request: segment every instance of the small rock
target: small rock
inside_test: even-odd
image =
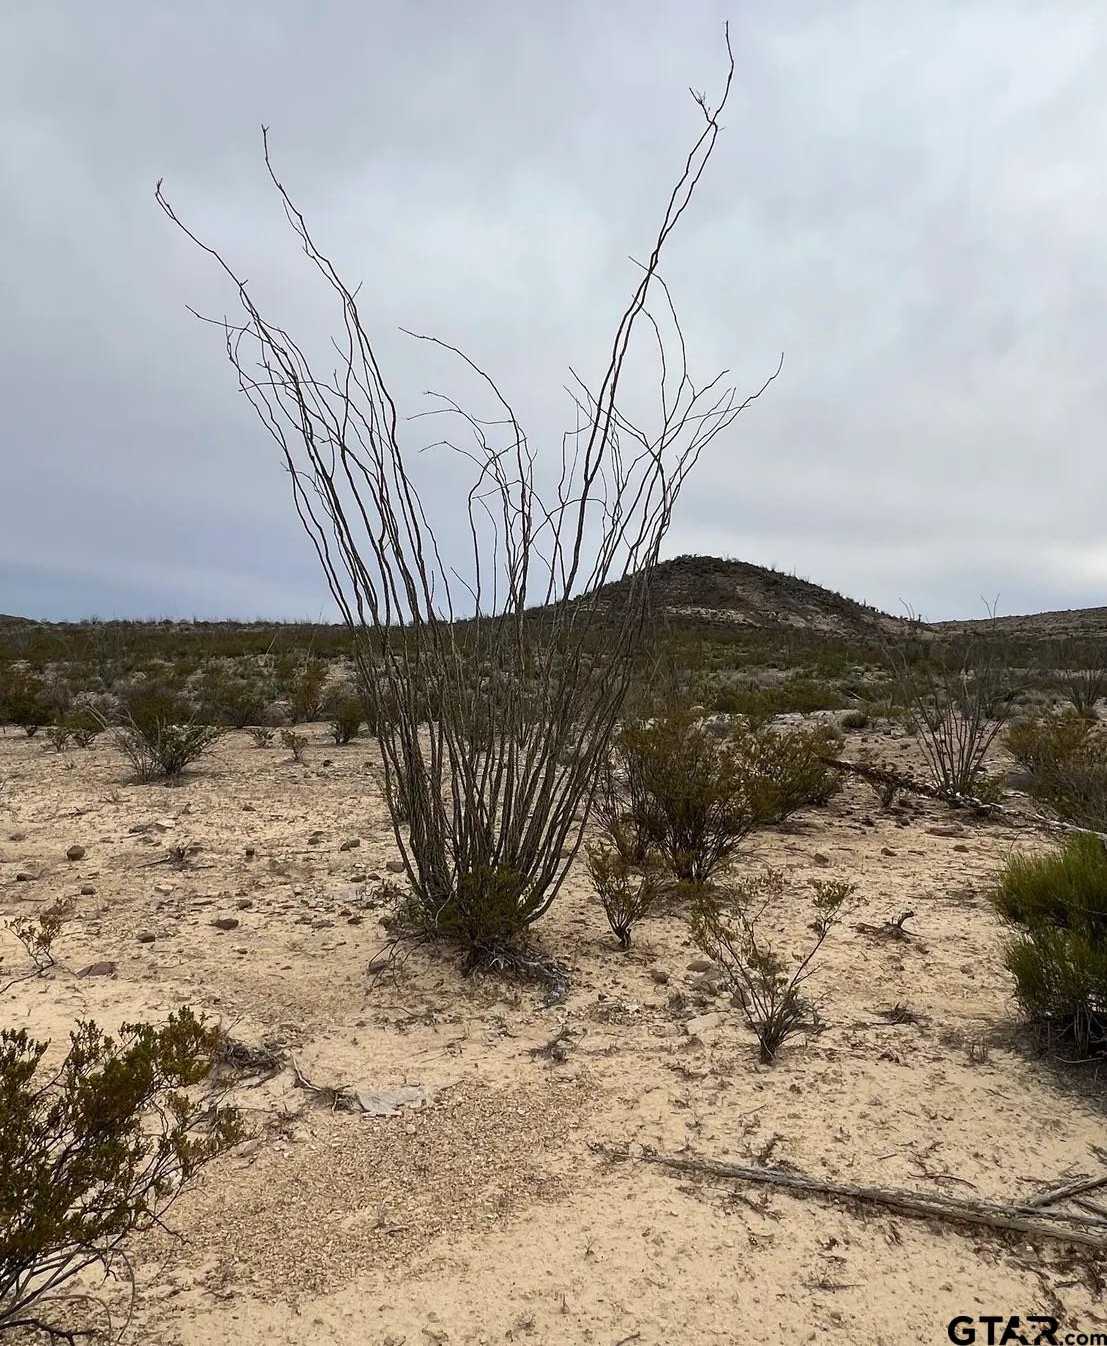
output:
[[[812,856],[812,862],[820,866],[828,866],[832,863],[830,857],[823,853],[819,852],[815,852]]]
[[[247,846],[245,849],[244,854],[246,858],[254,858],[257,854],[255,846]]]
[[[246,802],[242,806],[242,811],[247,812],[256,812],[256,807],[251,803]]]
[[[885,857],[893,857],[897,854],[894,850],[886,846],[881,848],[881,855]]]
[[[17,831],[10,834],[9,840],[13,842],[21,842],[26,840],[27,834],[21,831]]]
[[[312,846],[320,844],[324,838],[324,834],[320,831],[315,831],[308,836],[307,840],[307,844]]]
[[[246,898],[242,898],[235,904],[239,910],[246,910],[252,908],[254,904],[252,899]]]
[[[115,976],[118,967],[114,961],[101,961],[89,965],[78,973],[78,977],[105,976]]]
[[[711,970],[714,966],[713,961],[700,957],[692,959],[687,965],[687,969],[692,972],[705,972]]]
[[[15,878],[16,882],[30,882],[34,880],[35,875],[28,871],[20,871],[16,873]]]
[[[322,760],[322,766],[328,767],[333,765],[333,759],[327,758]]]
[[[90,884],[85,884],[80,889],[80,896],[90,896],[95,895],[96,890],[94,886]]]
[[[667,985],[670,980],[669,973],[661,969],[655,968],[650,970],[650,974],[653,981],[659,985]]]
[[[957,843],[952,848],[953,851],[961,853],[967,853],[970,851],[970,847],[963,843]]]
[[[145,931],[137,934],[137,941],[142,944],[150,944],[156,941],[156,936],[153,932]]]
[[[388,860],[385,867],[389,873],[403,873],[405,869],[403,861],[399,860]]]
[[[360,838],[351,838],[341,842],[340,850],[344,852],[352,850],[360,847]]]
[[[211,924],[216,928],[223,931],[229,931],[238,927],[240,923],[238,919],[233,917],[222,917],[214,920]]]
[[[66,858],[70,861],[78,861],[84,858],[86,854],[86,848],[79,844],[74,844],[69,847],[66,852]]]

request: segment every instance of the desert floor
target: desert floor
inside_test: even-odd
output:
[[[1055,1313],[1068,1330],[1107,1330],[1096,1263],[1067,1246],[674,1172],[640,1161],[645,1150],[772,1164],[835,1180],[1010,1201],[1103,1166],[1095,1146],[1106,1138],[1096,1081],[1049,1064],[1020,1036],[987,886],[1005,852],[1043,839],[920,801],[883,812],[869,787],[852,781],[830,805],[751,838],[739,863],[783,869],[789,885],[773,927],[782,948],[796,951],[808,934],[812,878],[845,877],[857,883],[860,906],[830,938],[810,987],[827,1027],[788,1046],[772,1069],[758,1065],[752,1035],[704,966],[678,910],[645,921],[629,954],[619,954],[579,862],[537,938],[572,969],[568,998],[550,1005],[543,987],[462,976],[444,952],[417,948],[397,970],[374,977],[367,968],[384,941],[373,893],[397,854],[366,741],[337,749],[315,725],[305,766],[232,733],[176,787],[127,783],[125,764],[106,743],[60,755],[21,735],[0,736],[0,918],[27,914],[61,897],[74,903],[53,971],[7,993],[0,1019],[62,1044],[74,1021],[90,1016],[109,1027],[188,1004],[220,1021],[238,1041],[278,1044],[312,1083],[364,1087],[425,1086],[428,1105],[381,1119],[334,1111],[285,1069],[265,1083],[235,1085],[254,1138],[211,1167],[171,1211],[172,1229],[134,1244],[136,1296],[128,1340],[148,1346],[595,1342],[597,1346],[766,1342],[944,1342],[953,1315]],[[901,736],[850,734],[844,751],[917,767],[916,745]],[[857,930],[910,909],[915,937],[897,942]],[[186,868],[165,862],[168,846],[197,845]],[[918,1020],[889,1024],[879,1013],[900,1004]],[[630,1146],[631,1159],[613,1160],[593,1146]],[[98,1287],[121,1310],[123,1287]],[[566,1029],[556,1054],[537,1051]]]

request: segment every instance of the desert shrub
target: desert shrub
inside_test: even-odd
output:
[[[0,718],[23,729],[28,737],[33,737],[42,726],[50,724],[55,719],[55,710],[48,695],[44,682],[28,670],[9,668],[0,689]]]
[[[832,754],[834,735],[826,725],[814,725],[777,730],[767,727],[736,732],[733,749],[739,763],[743,790],[757,823],[779,823],[803,808],[825,804],[840,788],[840,774],[826,764],[825,758]]]
[[[933,783],[948,798],[974,797],[984,772],[984,758],[1009,715],[1018,686],[1010,665],[1010,657],[994,623],[981,634],[923,645],[907,640],[885,646],[885,657],[896,684],[897,693],[925,755]]]
[[[128,1237],[159,1224],[178,1195],[204,1165],[242,1139],[241,1123],[235,1110],[191,1099],[188,1092],[206,1079],[218,1041],[217,1033],[183,1008],[160,1027],[143,1024],[124,1025],[115,1039],[104,1034],[94,1023],[82,1022],[72,1034],[68,1052],[59,1069],[46,1071],[41,1067],[46,1046],[23,1030],[0,1029],[0,1332],[22,1327],[55,1337],[67,1334],[42,1317],[52,1297],[82,1271],[97,1266],[110,1275]]]
[[[208,671],[202,681],[199,693],[201,716],[207,722],[225,724],[234,728],[241,729],[261,718],[270,699],[267,686],[256,678],[230,674],[223,670]]]
[[[713,681],[704,688],[705,704],[714,712],[745,716],[755,727],[766,724],[778,715],[793,713],[807,714],[821,710],[838,709],[845,703],[840,690],[829,683],[807,677],[793,677],[766,687],[751,682],[738,686]]]
[[[358,736],[364,721],[364,711],[363,704],[357,696],[344,694],[334,698],[330,705],[330,730],[337,746],[344,746]]]
[[[72,736],[70,728],[62,723],[48,726],[45,730],[44,736],[56,753],[61,753],[66,749]]]
[[[247,731],[253,740],[256,747],[261,748],[267,748],[271,746],[273,740],[274,732],[273,728],[266,726],[249,726]]]
[[[1001,872],[992,898],[999,913],[1017,932],[1006,945],[1005,963],[1015,980],[1016,997],[1023,1012],[1051,1046],[1074,1050],[1081,1058],[1107,1051],[1107,849],[1097,836],[1075,835],[1053,852],[1038,856],[1012,855]]]
[[[627,866],[634,868],[645,864],[650,854],[660,846],[665,829],[663,816],[648,788],[645,774],[627,759],[621,735],[616,741],[615,754],[602,764],[597,781],[597,788],[593,806],[596,819],[606,844],[620,856]]]
[[[445,892],[437,903],[420,893],[409,894],[406,901],[406,912],[411,929],[420,934],[434,933],[460,945],[464,951],[466,971],[479,967],[509,966],[523,941],[531,913],[529,904],[535,900],[531,883],[525,874],[503,865],[466,873],[454,891]]]
[[[1098,703],[1107,696],[1107,663],[1102,646],[1094,647],[1069,646],[1062,650],[1062,657],[1067,665],[1058,673],[1058,680],[1063,692],[1076,714],[1091,720],[1096,720]]]
[[[119,724],[113,730],[113,745],[132,763],[139,780],[146,782],[162,778],[177,778],[189,764],[201,757],[225,733],[221,727],[198,723],[192,717],[190,708],[182,699],[163,689],[145,688],[128,698]]]
[[[842,727],[847,730],[864,730],[869,726],[870,720],[868,712],[861,708],[856,708],[846,712],[841,718],[840,722]]]
[[[102,723],[91,709],[82,706],[72,710],[63,722],[71,740],[80,748],[85,749],[89,747],[102,730]]]
[[[624,952],[630,949],[633,925],[650,911],[657,899],[659,888],[656,866],[647,864],[645,868],[634,868],[620,851],[601,842],[592,842],[587,849],[587,863],[589,874],[611,928]]]
[[[1053,810],[1066,822],[1096,830],[1107,830],[1107,736],[1097,722],[1088,719],[1073,711],[1035,721],[1025,721],[1013,726],[1006,736],[1006,746],[1016,761],[1027,773],[1027,791],[1037,801]]]
[[[40,975],[54,965],[53,945],[61,930],[69,908],[62,902],[58,902],[38,912],[34,917],[22,916],[6,922],[4,927],[22,947],[29,964],[21,971],[12,973],[4,965],[4,955],[0,952],[0,995],[17,983]]]
[[[312,658],[305,661],[294,671],[288,690],[288,697],[294,722],[310,722],[317,718],[322,707],[324,688],[327,677],[327,665],[320,660]]]
[[[303,764],[304,754],[309,742],[308,736],[289,728],[280,730],[280,743],[291,752],[295,762]]]
[[[790,1037],[818,1026],[818,1010],[802,991],[814,969],[814,959],[832,928],[840,921],[844,905],[856,890],[853,884],[837,881],[815,883],[813,941],[792,967],[764,938],[758,926],[767,909],[778,901],[784,890],[783,876],[771,870],[759,875],[748,876],[732,888],[726,906],[717,890],[704,889],[699,892],[690,922],[693,940],[720,968],[759,1043],[761,1062],[773,1064],[781,1047]]]
[[[651,722],[625,725],[616,743],[617,767],[630,808],[627,814],[638,838],[657,848],[677,878],[697,885],[706,883],[730,857],[759,820],[747,794],[748,773],[732,742],[714,739],[690,710],[680,707],[654,718]]]
[[[1086,927],[1107,941],[1107,846],[1093,834],[1074,834],[1064,845],[1045,854],[1033,855],[1014,853],[1006,861],[993,894],[993,901],[1000,915],[1010,923],[1031,928],[1045,923],[1062,928]]]

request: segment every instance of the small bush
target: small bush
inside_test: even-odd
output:
[[[813,961],[831,929],[840,921],[844,905],[855,891],[854,885],[838,881],[815,883],[814,940],[790,973],[787,963],[762,936],[758,926],[767,909],[778,901],[785,887],[782,875],[769,870],[762,875],[749,876],[733,889],[728,909],[724,909],[716,891],[700,891],[691,921],[692,937],[696,944],[721,967],[730,989],[741,1004],[748,1023],[758,1039],[761,1062],[772,1065],[786,1040],[818,1025],[817,1009],[802,993],[803,986],[814,970]]]
[[[60,754],[68,747],[72,734],[68,726],[63,723],[48,726],[45,731],[45,737],[55,751]]]
[[[1002,870],[992,900],[1003,919],[1019,931],[1006,946],[1005,961],[1015,980],[1017,998],[1023,1012],[1052,1046],[1074,1049],[1080,1058],[1107,1051],[1107,849],[1098,837],[1084,834],[1071,837],[1061,848],[1042,856],[1013,855]]]
[[[840,775],[824,761],[834,746],[833,734],[825,725],[778,730],[767,728],[736,733],[734,747],[739,763],[743,789],[757,823],[779,823],[803,808],[825,804],[840,788]]]
[[[870,718],[866,710],[857,708],[848,711],[842,716],[840,722],[843,729],[856,731],[866,729],[870,723]]]
[[[41,727],[50,724],[55,718],[55,711],[42,680],[26,670],[13,670],[9,668],[5,672],[5,679],[0,688],[0,718],[23,729],[28,737],[33,737]]]
[[[675,709],[655,718],[652,722],[626,726],[617,740],[617,753],[625,795],[634,811],[630,816],[638,839],[655,845],[679,880],[702,885],[727,861],[759,820],[746,790],[748,774],[733,744],[712,738],[689,710]]]
[[[86,709],[77,709],[65,718],[64,724],[72,741],[81,749],[87,749],[101,732],[102,725],[93,712]]]
[[[289,689],[288,697],[294,722],[310,722],[317,718],[321,709],[327,674],[326,664],[316,659],[309,659],[295,671]]]
[[[1107,735],[1098,724],[1072,711],[1014,725],[1006,737],[1006,745],[1018,764],[1028,773],[1027,791],[1040,803],[1054,810],[1061,819],[1074,825],[1107,831]]]
[[[0,1132],[0,1332],[23,1327],[57,1338],[67,1333],[39,1316],[53,1294],[84,1270],[95,1265],[110,1275],[126,1238],[160,1223],[170,1205],[201,1168],[243,1138],[240,1120],[233,1109],[192,1101],[187,1091],[207,1078],[219,1036],[184,1008],[159,1028],[146,1024],[125,1025],[114,1040],[90,1022],[78,1024],[61,1068],[47,1073],[41,1068],[46,1046],[21,1030],[0,1030],[0,1099],[4,1109]]]
[[[336,698],[331,705],[331,714],[330,731],[337,746],[346,745],[359,735],[364,719],[364,709],[361,700],[355,696],[344,695]]]
[[[1097,718],[1099,702],[1107,696],[1107,663],[1101,646],[1099,649],[1072,649],[1064,652],[1070,666],[1062,670],[1059,676],[1061,687],[1076,714],[1093,721]]]
[[[221,727],[197,723],[192,719],[190,710],[182,700],[162,689],[145,689],[129,698],[120,724],[114,729],[114,745],[131,762],[140,781],[178,777],[188,765],[202,756],[225,732]]]
[[[280,734],[280,743],[291,752],[295,762],[303,764],[304,754],[309,742],[308,737],[292,729],[281,729]]]
[[[10,976],[4,966],[4,956],[0,953],[0,995],[19,982],[41,975],[55,964],[53,945],[61,930],[69,909],[64,903],[59,902],[42,910],[34,917],[21,916],[8,921],[4,926],[23,948],[31,966]]]
[[[619,851],[600,842],[594,842],[587,847],[588,870],[606,916],[621,948],[625,951],[630,950],[633,925],[650,911],[657,899],[659,888],[655,866],[649,866],[644,870],[636,870]]]

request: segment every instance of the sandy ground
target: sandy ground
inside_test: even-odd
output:
[[[427,1107],[380,1119],[334,1112],[285,1071],[265,1083],[235,1090],[254,1138],[213,1166],[174,1209],[170,1222],[183,1238],[151,1237],[133,1247],[138,1296],[128,1340],[153,1346],[487,1343],[579,1343],[942,1342],[954,1314],[1056,1313],[1071,1331],[1107,1329],[1097,1268],[1065,1246],[696,1177],[597,1153],[596,1143],[788,1166],[831,1179],[1010,1201],[1099,1167],[1104,1118],[1091,1082],[1074,1087],[1020,1039],[986,887],[1006,850],[1040,840],[922,803],[883,813],[869,788],[855,781],[829,806],[750,839],[740,863],[782,868],[789,884],[773,927],[783,948],[797,949],[807,934],[812,879],[841,876],[858,883],[861,908],[832,936],[811,986],[827,1028],[788,1047],[772,1069],[758,1065],[749,1029],[707,976],[678,911],[645,922],[629,955],[619,954],[581,872],[566,885],[538,938],[573,971],[568,999],[549,1006],[542,988],[462,977],[446,956],[420,949],[396,973],[374,978],[366,969],[384,940],[372,894],[397,854],[375,779],[371,744],[335,748],[314,725],[306,766],[235,733],[176,787],[128,784],[124,764],[106,744],[59,755],[20,735],[0,736],[0,917],[27,914],[60,897],[74,901],[54,971],[7,994],[0,1020],[58,1040],[82,1016],[110,1025],[191,1005],[222,1021],[237,1040],[279,1043],[312,1082],[370,1087],[421,1084],[432,1094]],[[852,734],[846,750],[913,766],[915,748],[907,739]],[[855,929],[909,909],[917,938],[890,942]],[[163,862],[169,845],[198,845],[185,869]],[[919,1021],[889,1025],[878,1011],[907,1004]],[[564,1061],[535,1052],[566,1028]],[[103,960],[116,964],[113,975],[80,975]]]

